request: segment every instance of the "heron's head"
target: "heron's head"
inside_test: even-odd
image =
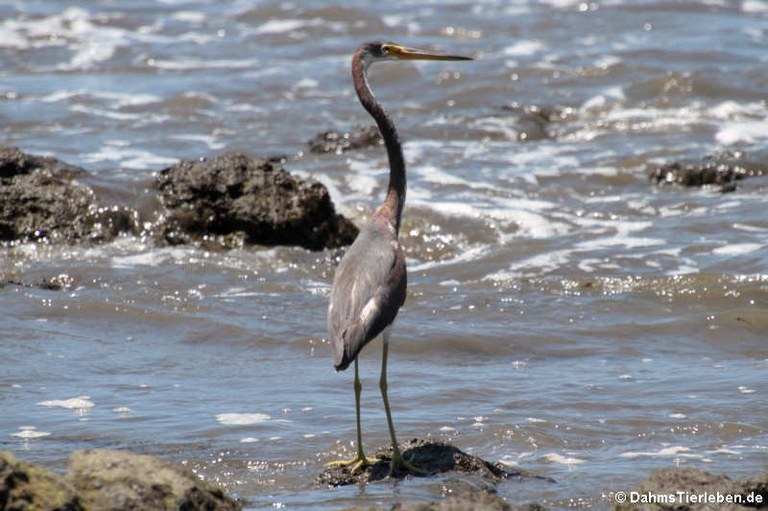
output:
[[[378,61],[395,60],[434,60],[451,61],[474,60],[470,57],[438,53],[407,47],[389,42],[369,42],[363,44],[360,49],[362,59],[366,66]]]

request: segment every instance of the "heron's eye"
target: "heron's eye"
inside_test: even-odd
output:
[[[390,45],[386,44],[385,44],[381,46],[381,49],[384,54],[388,55],[390,54],[392,49]]]

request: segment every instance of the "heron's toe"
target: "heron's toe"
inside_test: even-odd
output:
[[[361,470],[370,465],[377,463],[380,459],[363,456],[362,457],[358,456],[350,460],[337,460],[326,463],[326,467],[346,467],[350,466],[349,471],[353,474]]]
[[[398,453],[397,455],[393,456],[390,465],[390,477],[396,476],[397,474],[408,473],[415,475],[424,476],[429,475],[428,471],[415,466],[409,462],[405,460],[403,456]]]

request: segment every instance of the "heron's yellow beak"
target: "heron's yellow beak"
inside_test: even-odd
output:
[[[382,51],[388,56],[402,60],[431,60],[454,61],[460,61],[473,60],[472,57],[434,53],[418,49],[410,48],[394,44],[386,44],[382,46]]]

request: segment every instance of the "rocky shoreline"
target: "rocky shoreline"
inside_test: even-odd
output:
[[[55,244],[94,244],[111,242],[121,235],[137,236],[156,246],[190,244],[216,249],[226,249],[250,245],[288,245],[320,250],[348,246],[357,235],[357,227],[348,219],[337,213],[326,188],[318,182],[298,178],[285,169],[286,157],[256,158],[237,152],[179,162],[158,172],[150,183],[139,183],[123,203],[116,202],[111,195],[86,184],[96,178],[86,170],[52,158],[29,155],[14,147],[0,145],[0,244],[7,246],[28,242]],[[745,179],[768,175],[768,152],[749,154],[739,151],[707,156],[700,161],[682,160],[650,167],[649,178],[654,185],[676,185],[686,187],[718,186],[721,192],[731,192]],[[336,154],[381,144],[376,129],[357,127],[349,132],[325,131],[307,143],[311,152]],[[519,108],[527,116],[545,123],[558,114]]]
[[[59,474],[20,460],[10,451],[0,451],[0,510],[73,511],[122,511],[134,510],[237,511],[249,504],[226,495],[223,490],[203,481],[188,468],[147,455],[101,449],[75,451],[69,458],[65,474]],[[695,468],[666,468],[655,471],[634,489],[617,492],[606,497],[612,511],[745,511],[768,508],[768,473],[741,481]],[[427,503],[397,503],[388,509],[396,511],[545,511],[547,506],[536,502],[520,504],[510,503],[496,493],[496,484],[508,478],[534,478],[556,484],[554,480],[506,469],[465,453],[450,444],[422,439],[403,444],[404,453],[414,462],[428,468],[429,475],[419,477],[434,477],[452,472],[476,477],[487,483],[468,490],[455,493],[439,501]],[[317,478],[318,491],[339,483],[338,476],[343,479],[342,484],[365,484],[380,478],[387,468],[385,460],[359,473],[344,475],[344,468],[325,469]],[[369,511],[382,508],[367,507]]]
[[[182,161],[157,173],[152,183],[139,185],[132,202],[137,202],[142,189],[150,196],[142,201],[150,205],[141,212],[132,205],[114,203],[100,196],[94,188],[84,183],[93,178],[88,171],[51,158],[29,155],[14,147],[0,146],[0,243],[8,245],[27,242],[58,244],[95,244],[109,242],[122,235],[138,236],[155,245],[195,244],[209,248],[231,248],[248,244],[300,246],[314,251],[349,245],[357,235],[357,229],[352,222],[336,212],[327,189],[320,183],[298,178],[287,171],[282,158],[256,159],[241,153],[230,153],[214,157]]]

